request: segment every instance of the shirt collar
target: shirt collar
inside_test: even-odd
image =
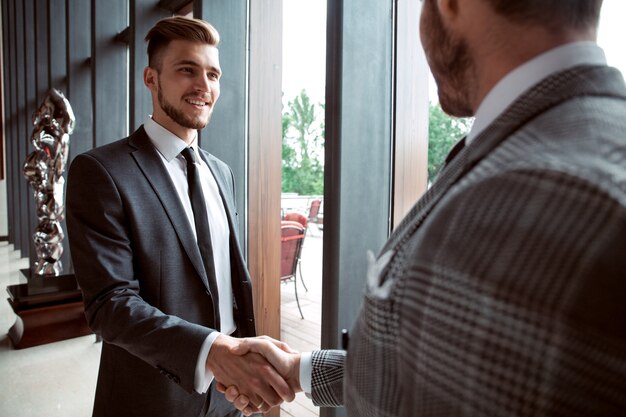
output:
[[[475,120],[466,140],[467,145],[491,123],[512,103],[523,93],[542,80],[552,74],[578,65],[606,65],[606,59],[603,51],[595,42],[575,42],[558,47],[541,54],[518,67],[509,73],[494,86],[481,103],[476,113]]]
[[[186,142],[153,120],[151,116],[148,116],[144,122],[144,128],[152,143],[168,162],[170,162],[179,155],[182,150],[187,146]],[[189,146],[197,153],[197,132],[192,142]]]

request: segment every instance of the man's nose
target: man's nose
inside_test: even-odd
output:
[[[210,93],[211,91],[211,81],[208,76],[209,75],[204,74],[197,77],[195,85],[197,91],[200,91],[206,93]]]

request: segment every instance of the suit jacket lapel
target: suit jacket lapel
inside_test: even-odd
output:
[[[431,187],[415,205],[392,234],[381,253],[400,245],[408,239],[424,220],[428,214],[448,189],[466,174],[492,151],[525,124],[548,109],[572,98],[580,96],[605,96],[626,99],[623,79],[618,71],[610,67],[598,66],[579,66],[551,75],[525,93],[508,107],[497,119],[475,138],[472,144],[463,148],[444,170]]]
[[[129,138],[129,144],[137,149],[132,154],[140,169],[158,197],[171,222],[181,244],[201,278],[205,287],[209,289],[208,280],[204,271],[201,255],[192,230],[183,207],[180,201],[176,190],[156,150],[142,127]]]

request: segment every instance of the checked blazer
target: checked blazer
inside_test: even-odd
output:
[[[321,351],[313,353],[312,396],[317,405],[345,405],[348,415],[361,417],[454,416],[626,416],[626,88],[620,72],[607,66],[579,66],[549,76],[522,95],[453,159],[393,233],[379,256],[381,273],[377,285],[368,287],[347,351]]]

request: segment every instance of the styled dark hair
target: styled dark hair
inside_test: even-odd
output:
[[[541,23],[549,26],[554,25],[575,28],[596,28],[598,24],[601,6],[603,0],[486,0],[497,13],[513,21],[521,23]]]
[[[220,40],[219,33],[213,26],[201,19],[190,18],[181,16],[175,16],[162,19],[155,24],[146,35],[145,40],[148,44],[147,48],[148,60],[148,65],[153,68],[160,69],[160,57],[161,53],[172,40],[184,40],[204,43],[213,46],[217,46]]]

